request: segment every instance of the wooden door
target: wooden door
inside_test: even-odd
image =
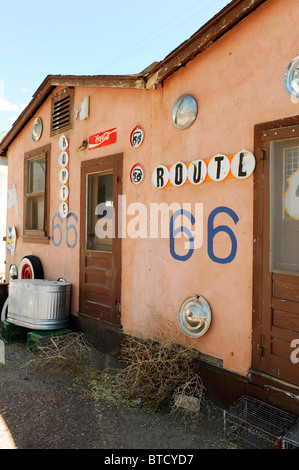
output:
[[[122,154],[82,162],[81,167],[81,223],[80,268],[80,313],[111,324],[121,325],[120,299],[121,291],[121,240],[118,236],[118,198],[122,190]]]
[[[299,385],[299,365],[293,358],[292,354],[293,350],[292,343],[299,339],[299,116],[288,120],[256,127],[256,144],[255,149],[257,160],[257,166],[255,176],[254,282],[253,351],[253,368],[275,378],[289,383],[293,385]]]

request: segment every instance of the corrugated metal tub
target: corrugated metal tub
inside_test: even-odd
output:
[[[31,280],[17,279],[10,281],[9,287],[8,308],[7,321],[16,325],[28,328],[40,330],[53,330],[68,327],[69,318],[70,298],[71,284],[66,282],[42,280],[36,279]]]

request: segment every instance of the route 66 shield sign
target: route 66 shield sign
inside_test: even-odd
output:
[[[130,174],[130,179],[133,184],[137,185],[141,183],[143,181],[145,173],[144,170],[144,168],[138,163],[132,167]]]
[[[144,139],[144,131],[142,127],[138,126],[133,129],[133,130],[130,137],[130,142],[132,146],[132,147],[137,148],[141,145]]]

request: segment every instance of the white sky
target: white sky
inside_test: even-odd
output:
[[[0,15],[1,24],[0,31],[0,130],[8,131],[25,106],[30,102],[33,94],[48,74],[97,75],[132,74],[140,72],[153,62],[161,60],[198,30],[205,23],[228,4],[231,0],[153,0],[149,2],[133,0],[126,2],[122,0],[107,1],[99,0],[51,0],[51,2],[38,2],[34,0],[6,0],[1,4]]]

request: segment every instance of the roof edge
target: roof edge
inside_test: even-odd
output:
[[[90,76],[78,75],[48,75],[41,84],[33,95],[32,99],[14,123],[12,127],[4,137],[0,143],[0,156],[5,156],[9,146],[45,101],[58,86],[71,87],[79,86],[92,87],[128,88],[139,89],[146,89],[146,83],[141,74],[136,75],[96,75]]]

